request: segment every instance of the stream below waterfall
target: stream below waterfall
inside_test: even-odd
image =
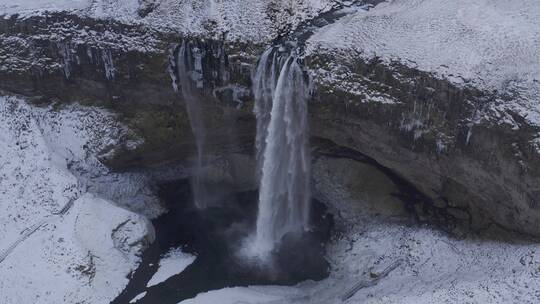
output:
[[[189,180],[182,179],[160,185],[160,196],[167,205],[169,212],[153,221],[156,231],[156,241],[144,252],[141,264],[133,274],[128,285],[111,304],[125,304],[141,293],[146,292],[145,296],[138,300],[138,304],[177,304],[183,300],[195,297],[199,293],[234,286],[269,285],[292,285],[309,279],[320,280],[328,276],[329,266],[324,257],[324,245],[330,236],[333,225],[333,217],[326,212],[324,205],[314,201],[311,219],[314,229],[299,241],[291,242],[284,241],[282,245],[287,247],[276,259],[275,270],[262,269],[255,265],[246,264],[238,254],[244,238],[254,229],[257,210],[257,191],[235,193],[222,199],[219,207],[210,207],[203,210],[195,208]],[[183,271],[156,285],[147,288],[148,283],[157,270],[161,256],[174,248],[180,248],[185,252],[196,256],[196,260]]]

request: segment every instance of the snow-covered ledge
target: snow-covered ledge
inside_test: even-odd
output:
[[[77,175],[108,176],[95,165],[97,161],[92,153],[104,145],[114,143],[121,131],[105,111],[74,105],[57,108],[50,107],[40,108],[30,105],[23,98],[0,96],[0,168],[0,278],[0,301],[6,303],[75,303],[83,302],[106,303],[115,298],[128,282],[128,275],[139,263],[141,253],[154,238],[152,225],[145,217],[120,207],[113,202],[102,198],[106,193],[98,193],[100,188]],[[113,190],[116,182],[133,188],[144,187],[131,175],[118,175],[108,181]],[[131,197],[134,202],[139,198]]]

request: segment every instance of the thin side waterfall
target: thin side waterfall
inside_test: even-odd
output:
[[[197,39],[184,39],[180,45],[176,45],[171,48],[169,56],[169,72],[172,82],[173,89],[181,94],[183,98],[191,129],[194,136],[196,147],[196,160],[192,170],[191,183],[195,206],[200,209],[204,209],[218,201],[220,195],[214,188],[209,186],[209,182],[203,172],[208,162],[209,156],[207,149],[208,126],[205,125],[202,102],[213,98],[208,92],[219,87],[226,87],[229,81],[228,58],[223,44]]]
[[[196,142],[197,156],[193,175],[191,180],[195,206],[200,209],[206,208],[205,190],[202,178],[203,159],[206,139],[206,133],[202,118],[202,111],[197,94],[197,89],[203,88],[202,51],[198,48],[194,47],[192,48],[189,42],[183,41],[177,55],[177,69],[178,81],[185,104],[191,127]]]
[[[308,229],[310,193],[310,155],[308,147],[308,136],[307,103],[309,96],[309,85],[298,59],[295,55],[291,55],[274,47],[263,54],[254,73],[255,114],[257,118],[257,133],[256,142],[258,166],[258,172],[260,181],[259,196],[259,210],[255,237],[250,249],[253,255],[264,258],[268,257],[286,234],[300,234]]]

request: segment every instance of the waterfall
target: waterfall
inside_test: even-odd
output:
[[[260,180],[262,172],[262,165],[263,155],[266,145],[266,139],[268,132],[268,126],[270,122],[274,93],[277,83],[279,74],[287,57],[279,55],[279,49],[271,48],[264,52],[255,71],[253,79],[253,88],[255,101],[254,108],[257,123],[256,142],[257,175]]]
[[[310,154],[308,148],[308,136],[307,103],[309,96],[308,82],[297,57],[277,48],[272,48],[262,55],[254,74],[254,85],[255,105],[254,110],[257,120],[257,135],[256,139],[257,159],[258,166],[257,171],[260,180],[259,197],[259,209],[255,237],[250,249],[251,253],[259,257],[265,257],[269,255],[285,235],[291,233],[300,234],[308,228],[310,193]]]
[[[202,57],[203,58],[202,50],[196,47],[192,47],[189,42],[184,40],[181,45],[177,55],[176,65],[177,69],[177,79],[185,104],[190,124],[195,140],[197,152],[196,161],[192,178],[192,188],[195,205],[197,208],[202,209],[206,207],[205,191],[202,178],[203,162],[206,134],[202,118],[202,111],[197,94],[197,90],[203,87]]]
[[[217,201],[218,197],[213,188],[208,186],[208,180],[205,181],[203,169],[208,161],[209,156],[206,150],[208,126],[204,126],[202,101],[213,97],[206,93],[210,90],[227,86],[229,79],[229,73],[228,58],[223,44],[196,39],[184,39],[180,45],[176,45],[170,50],[168,71],[172,81],[173,90],[180,92],[183,98],[191,129],[194,136],[196,147],[196,160],[192,172],[191,180],[194,202],[197,208],[203,209]]]

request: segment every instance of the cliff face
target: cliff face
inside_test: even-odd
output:
[[[535,234],[539,231],[538,193],[539,161],[537,143],[540,124],[538,106],[540,68],[535,61],[540,55],[537,50],[538,32],[529,30],[540,26],[532,17],[537,14],[537,3],[526,1],[522,7],[516,8],[503,1],[496,1],[488,5],[480,2],[457,1],[450,3],[442,1],[398,1],[381,4],[368,12],[356,13],[318,31],[308,42],[308,56],[317,87],[314,110],[316,120],[312,125],[321,134],[373,157],[416,185],[439,205],[459,218],[470,221],[476,228],[492,222],[513,230]]]
[[[297,4],[299,10],[278,10],[289,4],[269,1],[263,8],[251,5],[253,15],[240,17],[237,25],[223,16],[231,16],[232,7],[217,6],[203,14],[206,18],[198,31],[171,30],[171,26],[157,26],[158,16],[175,16],[163,7],[153,7],[150,2],[143,5],[143,20],[106,15],[111,18],[69,11],[0,19],[0,89],[33,97],[36,103],[56,99],[105,106],[121,114],[121,119],[146,140],[134,150],[128,145],[104,156],[101,160],[116,169],[136,166],[147,166],[187,158],[193,150],[191,134],[181,95],[173,90],[175,53],[183,38],[196,41],[203,52],[202,63],[205,72],[201,97],[213,153],[248,152],[252,149],[255,129],[250,88],[250,71],[265,46],[302,24],[316,34],[305,42],[305,63],[313,79],[314,97],[310,107],[310,124],[314,147],[324,151],[342,147],[364,154],[419,190],[423,195],[412,208],[419,214],[435,214],[479,229],[494,224],[508,229],[540,235],[540,213],[538,201],[540,169],[537,147],[538,127],[535,121],[535,76],[526,71],[497,71],[506,76],[496,81],[471,69],[460,68],[456,62],[468,59],[466,55],[450,52],[434,63],[422,59],[437,56],[427,40],[416,37],[406,30],[394,35],[404,37],[401,46],[390,45],[388,34],[422,14],[432,17],[427,20],[453,29],[448,36],[434,38],[478,50],[479,59],[466,61],[463,66],[481,68],[486,61],[503,62],[506,55],[498,57],[488,52],[494,47],[505,47],[504,39],[495,39],[499,44],[467,45],[468,36],[477,38],[487,34],[508,35],[521,33],[484,29],[478,23],[454,25],[452,15],[443,15],[453,8],[442,5],[442,17],[429,10],[434,1],[414,7],[408,1],[379,5],[367,12],[363,9],[345,10],[336,18],[316,18],[310,23],[301,22],[329,10],[339,2],[308,1]],[[537,58],[537,53],[527,52],[535,36],[520,41],[506,40],[508,45],[516,45],[523,56]],[[515,13],[500,2],[488,11],[492,15],[506,13],[507,21]],[[181,24],[169,18],[164,24]],[[522,66],[525,62],[516,57],[514,62]],[[405,15],[412,19],[398,19]],[[261,21],[255,27],[253,20]]]

